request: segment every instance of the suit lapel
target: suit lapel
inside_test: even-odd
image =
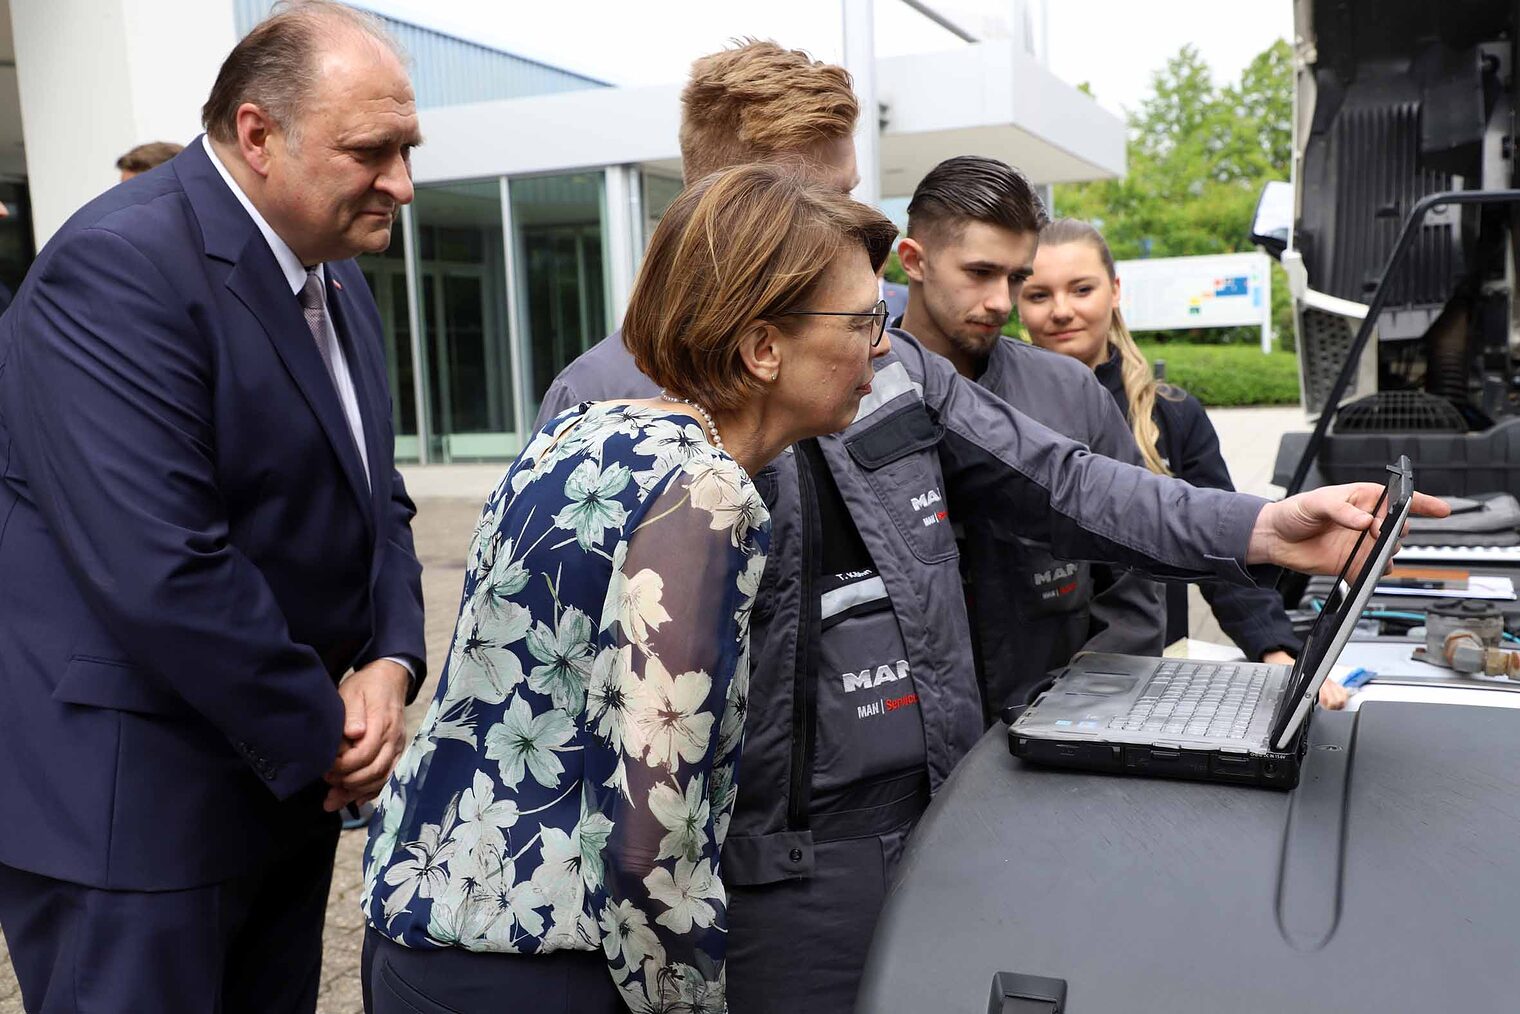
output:
[[[305,321],[298,302],[266,241],[255,227],[228,276],[226,285],[257,319],[312,412],[316,415],[337,457],[347,481],[358,500],[367,524],[374,527],[370,490],[364,478],[355,441],[341,407],[340,400]]]
[[[390,490],[390,472],[382,467],[390,452],[384,446],[385,435],[389,432],[390,406],[383,388],[377,390],[370,366],[373,351],[381,346],[378,337],[363,333],[362,316],[352,304],[351,288],[359,283],[350,278],[348,287],[337,276],[336,265],[328,264],[328,308],[333,316],[334,327],[349,367],[362,420],[370,480],[371,507],[377,520],[383,517]]]

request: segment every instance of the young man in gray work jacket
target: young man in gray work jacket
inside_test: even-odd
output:
[[[1249,581],[1240,561],[1263,501],[1189,487],[1093,456],[958,375],[950,363],[895,331],[892,352],[878,360],[873,388],[847,432],[797,445],[753,477],[770,507],[773,541],[751,622],[751,678],[740,789],[722,856],[728,916],[728,1000],[734,1014],[849,1010],[894,863],[924,806],[985,729],[949,507],[1006,518],[1069,557],[1111,560],[1186,579],[1215,575]],[[811,171],[844,187],[854,179],[853,106],[841,130],[839,87],[848,95],[848,76],[762,42],[699,60],[683,97],[682,147],[688,179],[736,162],[799,154]],[[568,366],[546,395],[539,424],[579,401],[654,395],[615,333]],[[790,150],[763,131],[768,117],[798,138]]]
[[[1040,229],[1049,220],[1037,195],[1020,173],[996,159],[963,155],[940,163],[921,180],[909,205],[908,233],[897,249],[909,282],[909,304],[897,325],[954,364],[957,370],[1029,416],[1100,454],[1136,465],[1143,464],[1132,434],[1110,396],[1082,363],[1003,336],[1021,285],[1031,272]],[[1063,560],[1003,519],[967,518],[958,524],[978,669],[991,717],[1007,706],[1025,703],[1051,670],[1064,665],[1079,650],[1160,655],[1166,616],[1162,586],[1144,576],[1100,564]]]

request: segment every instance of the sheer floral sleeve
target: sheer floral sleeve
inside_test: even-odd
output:
[[[369,925],[402,946],[528,955],[566,950],[604,951],[613,978],[634,1011],[723,1012],[725,896],[718,874],[718,855],[733,805],[747,681],[748,616],[763,566],[768,517],[755,489],[734,461],[708,445],[695,421],[635,404],[604,403],[567,413],[533,439],[486,502],[469,555],[455,635],[429,710],[379,801],[366,855],[364,906]]]
[[[600,620],[602,636],[589,681],[585,722],[604,749],[587,752],[586,784],[607,820],[605,891],[598,921],[610,970],[632,1011],[724,1012],[725,893],[718,871],[718,855],[735,798],[734,780],[748,683],[747,634],[750,607],[763,565],[764,510],[753,487],[729,458],[700,453],[659,481],[638,519],[631,519],[613,552],[611,580]]]

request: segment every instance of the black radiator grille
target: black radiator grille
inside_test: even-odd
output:
[[[1304,306],[1301,312],[1299,329],[1302,382],[1306,409],[1311,416],[1322,411],[1351,347],[1359,322],[1349,318]],[[1355,374],[1342,399],[1354,396],[1359,390],[1359,374]]]
[[[1331,130],[1331,159],[1335,168],[1336,190],[1333,238],[1328,250],[1328,293],[1362,303],[1369,302],[1408,213],[1419,198],[1431,193],[1453,189],[1450,175],[1419,168],[1420,105],[1416,100],[1395,103],[1342,108]],[[1424,225],[1392,282],[1388,307],[1445,303],[1461,268],[1457,219],[1448,224]]]

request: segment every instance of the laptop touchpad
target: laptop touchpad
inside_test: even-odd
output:
[[[1107,696],[1125,693],[1132,689],[1137,681],[1134,676],[1096,672],[1083,673],[1081,680],[1069,681],[1064,692],[1069,695]]]

